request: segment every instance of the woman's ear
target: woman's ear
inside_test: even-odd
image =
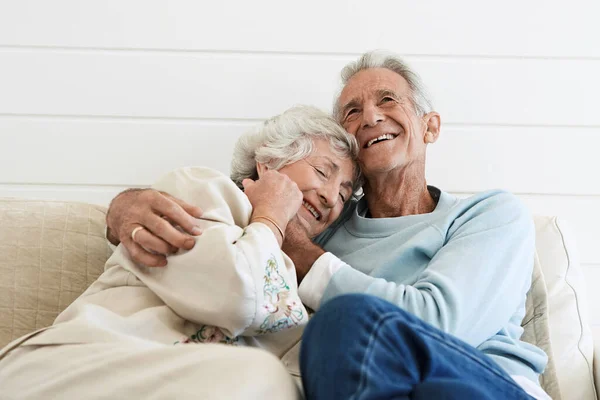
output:
[[[256,165],[256,167],[259,179],[261,177],[263,173],[267,171],[268,169],[264,164],[257,162]]]
[[[426,127],[426,131],[424,137],[424,142],[428,144],[430,143],[434,143],[438,140],[440,132],[441,125],[441,121],[440,116],[437,112],[433,111],[425,115],[424,120]]]

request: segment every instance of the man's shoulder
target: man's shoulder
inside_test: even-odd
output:
[[[533,224],[533,219],[531,214],[524,202],[515,195],[505,190],[498,189],[494,189],[475,194],[469,197],[462,199],[457,202],[454,210],[455,220],[459,220],[463,223],[470,221],[479,221],[482,227],[487,225],[494,226],[509,224],[515,224],[525,226]]]
[[[465,208],[476,208],[482,211],[503,210],[512,210],[518,213],[526,212],[528,210],[522,200],[512,193],[502,189],[494,189],[478,193],[464,199],[462,199],[456,204],[460,207]]]

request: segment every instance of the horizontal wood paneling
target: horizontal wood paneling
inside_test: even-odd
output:
[[[427,165],[428,179],[433,185],[440,181],[447,191],[470,191],[475,192],[493,188],[502,188],[518,193],[600,195],[600,180],[596,178],[600,167],[600,159],[596,155],[600,146],[600,128],[584,129],[561,127],[517,127],[465,126],[450,126],[443,129],[438,142],[429,147]]]
[[[97,51],[10,50],[0,50],[0,114],[15,114],[163,117],[170,118],[264,119],[298,103],[314,104],[329,109],[336,89],[339,69],[355,57],[337,56],[308,57],[302,55],[208,54]],[[412,64],[421,74],[437,100],[436,107],[445,122],[482,125],[600,126],[600,114],[596,109],[597,95],[600,91],[600,60],[482,59],[436,59],[412,57]]]
[[[101,185],[149,185],[171,169],[191,165],[206,165],[228,174],[233,146],[239,135],[252,127],[252,123],[239,124],[232,122],[227,125],[193,121],[171,121],[72,119],[38,118],[0,118],[0,137],[4,146],[0,147],[0,183],[23,183]]]
[[[213,50],[331,53],[358,53],[374,48],[386,48],[409,54],[558,57],[600,57],[600,49],[594,38],[600,37],[600,27],[596,19],[600,11],[599,3],[593,0],[560,2],[510,0],[496,3],[473,0],[418,2],[406,0],[350,0],[324,1],[314,0],[292,3],[274,0],[246,2],[206,2],[190,0],[107,0],[94,2],[73,0],[58,0],[50,1],[21,0],[0,2],[0,45],[203,50]]]
[[[0,147],[0,183],[14,183],[130,185],[149,185],[161,174],[171,169],[188,165],[207,165],[228,174],[233,144],[242,133],[258,126],[260,122],[122,119],[96,118],[56,118],[0,117],[0,139],[4,145]],[[595,157],[600,144],[600,129],[467,126],[449,126],[444,129],[439,141],[430,147],[428,159],[428,181],[448,191],[465,192],[476,192],[492,188],[501,188],[520,193],[539,193],[600,195],[600,181],[595,177],[600,168],[600,158]]]

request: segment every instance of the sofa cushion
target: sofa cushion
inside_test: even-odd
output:
[[[538,255],[536,251],[531,287],[527,294],[526,303],[526,313],[523,319],[522,325],[524,330],[521,340],[535,345],[543,350],[548,356],[548,363],[543,374],[540,378],[540,383],[548,395],[554,400],[561,400],[561,396],[557,377],[550,337],[548,302],[545,280],[541,268]]]
[[[39,328],[51,325],[58,314],[76,298],[102,273],[106,260],[110,254],[104,238],[105,208],[93,205],[68,202],[28,201],[13,199],[0,199],[0,349],[14,339]]]
[[[560,394],[564,400],[575,399],[597,399],[593,375],[593,341],[587,309],[586,283],[581,269],[573,236],[565,222],[555,217],[535,217],[536,235],[536,250],[546,287],[549,329],[549,337],[552,345],[549,354],[551,361],[549,368],[555,368]],[[539,303],[540,299],[532,299],[532,303]],[[535,343],[543,348],[545,343]],[[543,376],[541,382],[546,387]]]
[[[105,263],[111,252],[104,239],[105,208],[81,203],[0,199],[0,349],[12,340],[32,331],[52,324],[53,320],[101,274]],[[527,312],[523,322],[525,329],[523,339],[540,347],[549,355],[549,364],[540,380],[545,390],[555,399],[596,399],[592,372],[593,342],[587,318],[585,286],[572,236],[563,222],[554,217],[535,217],[536,233],[536,259],[531,287],[527,299]]]

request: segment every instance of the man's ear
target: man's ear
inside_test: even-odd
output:
[[[426,127],[426,131],[424,137],[424,142],[428,144],[430,143],[434,143],[438,140],[440,132],[441,125],[441,121],[440,116],[437,112],[433,111],[428,113],[424,116],[424,120]]]
[[[259,179],[268,169],[264,164],[258,162],[256,163],[256,167]]]

